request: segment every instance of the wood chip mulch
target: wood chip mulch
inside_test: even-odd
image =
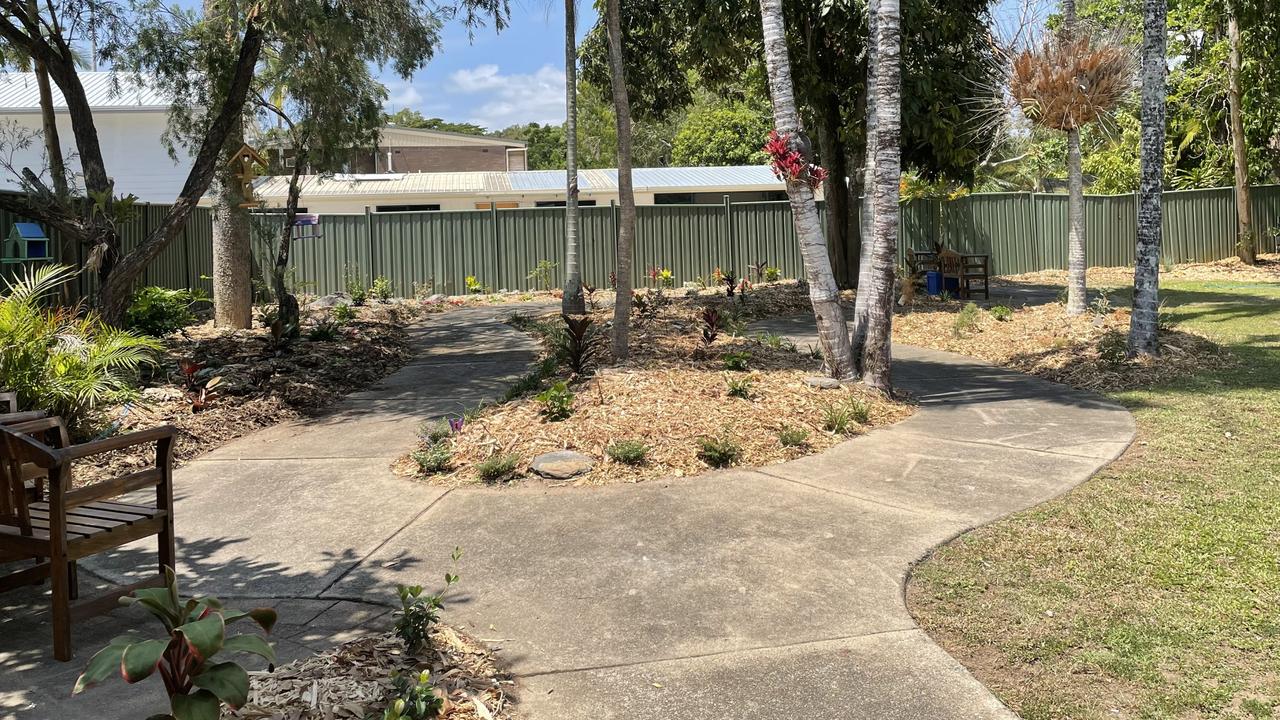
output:
[[[335,340],[311,341],[304,336],[278,349],[266,328],[231,331],[215,328],[211,322],[187,328],[162,340],[166,350],[144,380],[141,395],[134,401],[103,413],[109,435],[173,423],[178,429],[175,457],[178,464],[251,432],[290,419],[312,415],[347,395],[401,368],[412,354],[403,325],[414,316],[414,311],[393,306],[372,306],[357,309],[357,318],[346,325]],[[151,446],[96,457],[76,468],[76,482],[83,484],[137,470],[155,462]],[[178,363],[192,359],[206,367],[206,373],[224,378],[220,392],[205,409],[194,413]]]
[[[790,460],[825,449],[849,437],[822,429],[825,408],[858,400],[869,408],[869,421],[849,429],[852,435],[899,421],[913,413],[913,405],[856,385],[823,390],[805,384],[806,378],[823,375],[820,362],[807,347],[793,348],[775,338],[722,334],[709,346],[702,341],[702,307],[713,306],[733,322],[744,323],[755,318],[788,315],[809,307],[807,295],[794,282],[750,291],[745,300],[728,300],[722,292],[674,293],[671,304],[655,318],[633,321],[630,359],[619,364],[606,355],[597,373],[585,379],[573,378],[569,386],[575,395],[573,416],[558,422],[545,421],[533,393],[490,408],[467,420],[462,431],[449,439],[454,466],[450,472],[424,477],[430,483],[452,485],[480,482],[474,465],[496,455],[514,453],[521,459],[520,473],[527,476],[528,464],[538,454],[569,448],[595,459],[593,470],[570,481],[574,484],[590,485],[692,475],[710,469],[698,456],[701,438],[729,437],[742,448],[737,465],[758,466]],[[639,440],[650,448],[645,463],[630,466],[611,460],[604,450],[618,440]],[[778,432],[785,427],[808,431],[807,443],[800,447],[783,447]],[[724,356],[734,352],[750,353],[747,372],[726,371]],[[750,380],[749,399],[729,396],[729,380]],[[412,475],[418,467],[408,456],[397,463],[397,471]],[[612,309],[594,312],[597,328],[611,322]],[[555,314],[540,319],[545,322],[559,323]]]
[[[986,309],[979,310],[974,327],[957,330],[955,322],[963,303],[922,301],[894,318],[894,341],[958,353],[1074,387],[1100,393],[1146,387],[1175,378],[1229,366],[1235,362],[1229,353],[1208,339],[1182,329],[1166,328],[1161,331],[1162,355],[1156,359],[1124,359],[1131,312],[1127,308],[1094,310],[1072,318],[1060,303],[1016,308],[1009,320],[999,321]]]
[[[430,648],[417,655],[407,653],[401,640],[391,633],[354,640],[308,658],[275,668],[274,672],[251,672],[251,687],[248,704],[226,716],[235,720],[327,720],[381,718],[393,695],[392,673],[415,675],[427,669],[436,693],[445,703],[440,717],[449,720],[509,720],[514,717],[514,679],[498,668],[491,651],[466,633],[439,623],[430,631]]]
[[[1245,282],[1280,282],[1280,254],[1259,254],[1257,266],[1248,266],[1235,257],[1217,261],[1198,263],[1184,263],[1161,269],[1160,273],[1161,279],[1200,282],[1222,281]],[[1118,267],[1092,267],[1087,270],[1087,282],[1090,287],[1114,287],[1133,286],[1133,266]],[[1067,274],[1065,270],[1047,270],[1038,272],[1004,276],[994,279],[993,286],[1004,284],[1057,285],[1065,286]]]

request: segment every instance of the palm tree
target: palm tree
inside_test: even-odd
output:
[[[1159,352],[1158,327],[1159,303],[1159,263],[1162,232],[1162,211],[1163,169],[1166,126],[1166,34],[1167,0],[1145,0],[1142,63],[1141,155],[1141,170],[1133,306],[1128,343],[1128,355],[1153,355]]]
[[[766,148],[773,159],[775,171],[785,178],[795,227],[817,325],[819,343],[827,371],[837,379],[850,379],[856,376],[855,362],[844,313],[839,303],[839,295],[813,194],[814,185],[825,177],[825,172],[812,166],[809,143],[803,132],[795,101],[781,0],[760,0],[765,57],[773,108],[775,129]]]
[[[612,93],[616,120],[617,138],[617,175],[620,208],[616,256],[616,297],[614,311],[613,353],[616,359],[625,359],[629,354],[629,331],[631,307],[631,270],[636,221],[636,214],[632,178],[631,129],[631,115],[625,78],[620,21],[620,0],[606,0],[607,24]]]
[[[859,371],[868,328],[872,269],[872,241],[874,229],[874,197],[871,191],[876,161],[875,145],[876,139],[875,95],[873,91],[876,74],[876,17],[878,12],[879,0],[867,0],[868,39],[866,43],[867,76],[866,81],[866,130],[865,161],[863,169],[863,196],[861,200],[859,270],[854,311],[852,338],[852,349]]]
[[[1074,315],[1083,313],[1087,305],[1087,267],[1082,160],[1079,125],[1073,125],[1067,129],[1068,219],[1068,247],[1067,314]],[[1075,0],[1063,0],[1063,35],[1069,41],[1075,33],[1078,25]]]
[[[1011,65],[1010,92],[1028,119],[1043,127],[1064,132],[1067,136],[1068,204],[1068,314],[1080,314],[1086,309],[1086,272],[1087,268],[1083,181],[1081,163],[1080,130],[1084,125],[1105,120],[1132,90],[1134,73],[1132,53],[1115,37],[1094,35],[1082,31],[1077,20],[1074,0],[1063,0],[1063,28],[1036,47],[1026,48],[1015,56]]]
[[[865,342],[861,350],[861,370],[863,383],[886,392],[892,389],[890,344],[897,258],[897,239],[900,209],[899,202],[901,171],[901,44],[899,0],[877,0],[874,23],[875,33],[871,40],[875,47],[874,84],[868,89],[875,108],[874,173],[866,192],[873,197],[872,237],[870,287],[867,294]]]
[[[1251,225],[1251,206],[1247,148],[1241,108],[1242,96],[1240,77],[1242,68],[1241,55],[1241,37],[1237,13],[1233,3],[1227,3],[1229,52],[1228,71],[1228,99],[1234,170],[1235,192],[1238,225],[1237,248],[1240,259],[1246,264],[1253,265],[1257,263],[1256,244]]]
[[[585,300],[583,294],[579,255],[579,226],[577,154],[577,65],[575,0],[565,0],[566,27],[565,34],[566,122],[565,130],[566,148],[566,246],[565,267],[566,275],[562,301],[562,313],[566,315],[586,313]]]

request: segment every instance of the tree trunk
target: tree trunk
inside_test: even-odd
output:
[[[855,378],[854,358],[844,313],[840,305],[838,288],[833,273],[812,189],[806,179],[787,179],[787,189],[817,325],[819,343],[828,372],[837,379]],[[776,131],[795,140],[803,133],[795,101],[781,0],[760,0],[765,57]]]
[[[1068,216],[1068,246],[1067,315],[1077,315],[1083,313],[1087,305],[1087,283],[1086,231],[1084,213],[1083,177],[1079,128],[1067,130]],[[1072,37],[1077,28],[1076,5],[1075,0],[1064,0],[1062,4],[1064,20],[1063,33],[1068,38]]]
[[[828,93],[824,99],[822,111],[818,113],[818,143],[820,158],[830,174],[824,184],[825,218],[826,236],[837,286],[841,288],[853,287],[855,275],[852,271],[850,259],[854,252],[849,219],[850,198],[847,159],[844,144],[840,137],[841,116],[838,98]]]
[[[565,283],[563,287],[562,313],[566,315],[582,314],[586,312],[585,299],[583,293],[580,261],[577,153],[577,68],[575,0],[565,0],[566,28],[565,32],[566,122],[565,134],[566,144],[566,226]]]
[[[281,323],[282,331],[292,336],[296,336],[300,329],[300,308],[296,297],[289,292],[285,280],[289,262],[294,225],[296,221],[300,192],[299,176],[306,161],[306,151],[300,148],[296,150],[295,163],[289,183],[284,225],[281,230],[272,271],[272,284],[277,303],[277,320]]]
[[[617,170],[620,211],[616,255],[616,297],[614,311],[613,353],[616,359],[623,360],[629,356],[629,332],[631,308],[632,260],[636,221],[636,213],[632,179],[631,116],[625,79],[620,20],[620,0],[607,0],[607,24],[612,93],[615,111],[617,135]]]
[[[52,92],[47,69],[42,61],[37,59],[33,63],[39,91],[44,141],[55,197],[61,202],[65,202],[70,195],[64,161],[53,104]]]
[[[214,202],[212,210],[212,250],[213,268],[212,279],[215,326],[227,328],[246,329],[251,327],[252,311],[251,261],[252,253],[248,212],[239,205],[245,201],[238,179],[234,177],[230,168],[223,164],[217,171],[212,187]],[[243,136],[236,132],[226,147],[239,149]]]
[[[1128,343],[1128,355],[1156,355],[1159,350],[1159,265],[1162,234],[1162,213],[1163,169],[1166,124],[1166,32],[1167,0],[1144,0],[1144,36],[1142,56],[1142,92],[1140,158],[1141,168],[1133,306]]]
[[[875,110],[875,169],[868,192],[873,198],[874,219],[873,223],[869,301],[867,308],[867,330],[861,358],[862,379],[868,386],[887,392],[892,390],[891,365],[891,337],[897,257],[897,239],[900,210],[901,153],[900,148],[901,108],[901,45],[899,0],[878,0],[875,26],[876,70],[872,94]]]
[[[1251,199],[1247,147],[1241,108],[1242,93],[1240,80],[1241,68],[1241,40],[1238,20],[1234,10],[1228,2],[1229,61],[1228,66],[1228,100],[1234,164],[1235,198],[1238,225],[1237,240],[1238,256],[1245,264],[1256,265],[1256,242],[1251,223]]]
[[[858,374],[862,374],[862,362],[868,329],[871,286],[872,262],[871,258],[874,234],[874,218],[875,210],[871,188],[874,182],[876,135],[876,107],[877,99],[874,92],[877,61],[876,35],[880,0],[868,0],[867,5],[868,36],[866,41],[867,75],[865,94],[865,134],[864,163],[861,169],[861,210],[859,222],[859,247],[857,285],[851,342]]]

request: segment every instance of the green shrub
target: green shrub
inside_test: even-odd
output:
[[[782,272],[780,267],[766,267],[764,277],[767,282],[775,282],[781,280],[782,276]]]
[[[1128,357],[1128,344],[1126,335],[1119,331],[1111,330],[1104,334],[1097,342],[1097,349],[1101,360],[1109,364],[1116,365],[1124,364]]]
[[[803,447],[807,445],[810,433],[806,430],[789,426],[784,426],[778,430],[778,436],[780,444],[784,447]]]
[[[332,341],[340,337],[342,325],[336,321],[332,320],[324,320],[317,323],[307,330],[307,339],[314,342],[323,341]]]
[[[39,409],[60,417],[79,435],[93,414],[103,406],[126,400],[134,396],[136,372],[161,349],[160,342],[132,331],[120,330],[106,325],[95,313],[78,314],[75,308],[50,308],[45,305],[61,284],[74,278],[76,272],[68,266],[49,265],[28,270],[22,279],[9,282],[4,295],[0,295],[0,387],[17,393],[20,406],[26,409]]]
[[[639,465],[645,463],[650,448],[640,440],[620,440],[606,446],[606,455],[615,462],[630,465]]]
[[[514,475],[518,469],[520,462],[519,456],[513,453],[497,454],[477,464],[475,468],[480,479],[488,483],[494,483],[502,481]]]
[[[1003,305],[997,305],[990,308],[989,312],[992,317],[998,321],[1005,322],[1011,320],[1013,315],[1012,309]]]
[[[857,426],[866,424],[870,419],[870,409],[867,404],[856,398],[850,398],[842,402],[835,402],[827,406],[823,412],[823,429],[834,434],[850,434],[857,430]]]
[[[395,634],[401,639],[409,653],[415,654],[428,646],[430,627],[439,621],[439,612],[443,607],[443,596],[458,580],[458,576],[447,572],[444,577],[446,586],[441,593],[433,595],[425,595],[422,586],[397,585],[397,592],[402,608],[396,613]],[[455,547],[452,556],[455,564],[462,555],[461,548]]]
[[[344,275],[344,285],[347,293],[350,297],[353,304],[357,306],[363,305],[366,301],[367,297],[367,292],[362,278],[362,274],[359,269],[352,266],[347,266]]]
[[[468,294],[481,294],[485,292],[485,285],[474,276],[469,275],[464,278],[465,289]]]
[[[571,416],[573,412],[574,393],[568,389],[566,381],[558,381],[546,390],[536,396],[536,400],[542,405],[540,413],[549,421],[555,422],[564,420]]]
[[[344,325],[356,319],[356,313],[352,306],[339,304],[332,308],[332,319],[340,325]]]
[[[708,465],[714,468],[724,468],[735,464],[741,459],[742,449],[738,443],[725,433],[718,436],[704,437],[699,440],[699,450],[696,456]]]
[[[428,420],[420,424],[418,430],[419,437],[427,444],[437,444],[452,436],[453,430],[447,420]]]
[[[394,670],[391,676],[391,697],[383,716],[383,720],[431,720],[440,716],[444,708],[444,696],[437,693],[430,680],[430,670],[423,670],[417,674],[405,674]]]
[[[134,295],[125,316],[125,327],[150,336],[163,337],[195,322],[196,319],[190,308],[193,303],[208,298],[202,290],[175,290],[153,286],[148,286],[139,289]]]
[[[744,371],[748,370],[748,362],[751,356],[750,352],[742,351],[733,351],[725,353],[723,357],[724,369],[731,371]]]
[[[727,393],[730,397],[734,397],[744,399],[750,399],[752,385],[752,381],[749,377],[737,378],[727,377]]]
[[[545,259],[538,261],[537,265],[527,274],[527,279],[533,283],[535,289],[546,291],[550,290],[554,287],[555,277],[555,270],[558,266],[557,264]]]
[[[775,350],[784,350],[790,352],[797,352],[797,347],[793,341],[786,337],[778,334],[763,332],[756,336],[757,341],[769,348]]]
[[[385,302],[391,300],[394,296],[394,290],[393,285],[387,276],[377,276],[368,290],[368,295]]]
[[[443,442],[438,441],[430,444],[424,449],[413,453],[412,458],[417,464],[421,472],[426,475],[432,475],[446,472],[452,468],[452,453],[449,447]]]
[[[1112,313],[1114,309],[1110,298],[1105,291],[1100,293],[1090,304],[1089,308],[1095,315],[1108,315]]]
[[[975,303],[971,302],[963,307],[957,314],[953,322],[952,331],[954,337],[959,338],[966,332],[973,330],[977,327],[980,314],[980,309]]]

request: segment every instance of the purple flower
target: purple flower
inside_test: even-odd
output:
[[[458,417],[452,417],[448,420],[450,429],[454,433],[458,433],[462,430],[464,422],[464,418],[460,416]]]

